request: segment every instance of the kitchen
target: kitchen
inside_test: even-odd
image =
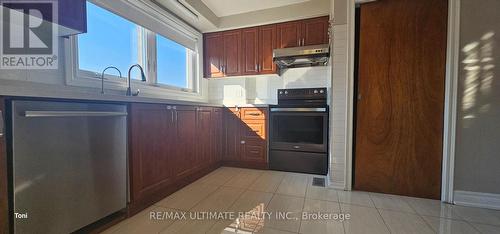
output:
[[[497,127],[495,106],[484,102],[494,103],[497,99],[494,61],[496,57],[495,14],[487,10],[499,6],[494,0],[476,5],[467,0],[441,0],[437,3],[388,0],[368,1],[341,0],[247,1],[206,0],[72,1],[51,0],[36,4],[19,1],[2,1],[2,61],[31,58],[54,59],[55,63],[2,63],[0,74],[1,139],[0,144],[0,229],[2,233],[72,233],[219,233],[223,232],[270,233],[353,233],[451,232],[462,229],[466,232],[493,233],[500,227],[499,198],[492,154],[498,134],[485,126]],[[244,214],[236,217],[189,219],[190,215],[206,212]],[[477,59],[479,53],[483,72],[475,78],[463,64]],[[481,98],[471,104],[470,84],[482,78]],[[466,104],[483,106],[471,115]],[[465,176],[468,169],[483,171],[473,177]],[[469,21],[481,23],[482,29],[461,22]],[[472,147],[479,153],[479,160],[470,156]],[[319,220],[317,212],[333,220]],[[476,46],[480,52],[464,54]],[[407,9],[420,8],[418,13]]]

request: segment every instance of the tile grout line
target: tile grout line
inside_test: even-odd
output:
[[[371,193],[368,193],[368,197],[374,206],[374,207],[377,211],[381,218],[384,224],[389,232],[390,233],[392,234],[393,232],[390,227],[387,223],[385,219],[381,213],[381,211],[376,207],[375,203],[372,198],[371,195]]]
[[[309,187],[309,183],[313,183],[312,182],[311,178],[308,178],[308,184],[306,186],[306,190],[304,195],[302,208],[300,214],[299,214],[300,219],[298,232],[299,234],[302,226],[302,217],[301,213],[304,212],[305,205],[306,199],[308,193]]]

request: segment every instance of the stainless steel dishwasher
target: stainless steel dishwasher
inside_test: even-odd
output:
[[[14,232],[19,233],[70,233],[125,208],[127,201],[127,110],[126,105],[60,102],[20,101],[12,101],[12,146],[14,209]]]

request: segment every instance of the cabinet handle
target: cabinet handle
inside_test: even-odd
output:
[[[297,45],[298,43],[298,46],[301,46],[301,39],[299,37],[298,41]]]
[[[242,144],[243,144],[247,143],[244,141],[239,142]]]
[[[305,39],[303,37],[302,42],[302,46],[306,45],[305,44]]]
[[[255,70],[258,71],[258,64],[255,64]]]

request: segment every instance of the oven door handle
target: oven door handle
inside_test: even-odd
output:
[[[282,108],[276,107],[278,108],[270,108],[270,111],[273,112],[325,112],[328,110],[325,108]]]

